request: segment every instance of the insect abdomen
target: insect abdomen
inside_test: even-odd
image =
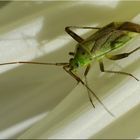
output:
[[[96,42],[93,52],[91,53],[96,56],[95,57],[100,59],[100,57],[102,57],[107,53],[115,49],[124,47],[126,44],[128,42],[137,35],[138,35],[138,33],[125,31],[115,31],[111,33],[109,37],[109,34],[108,37],[105,36],[100,39],[98,40],[99,42],[100,43]],[[102,42],[100,41],[103,40],[102,38],[106,38],[107,39]]]

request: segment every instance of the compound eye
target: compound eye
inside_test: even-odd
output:
[[[79,63],[75,62],[77,63],[75,63],[76,67],[79,67]]]
[[[69,62],[70,62],[71,66],[75,67],[79,67],[79,63],[75,60],[72,58],[71,58]]]
[[[73,58],[72,58],[68,61],[72,62],[73,60]]]
[[[73,52],[69,52],[69,56],[70,55],[74,56],[74,53]]]

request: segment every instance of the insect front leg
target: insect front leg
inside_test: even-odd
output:
[[[86,68],[86,69],[84,73],[85,81],[88,86],[88,84],[87,77],[86,77],[90,69],[90,65],[89,64]],[[89,99],[93,107],[95,108],[95,104],[94,106],[93,101],[89,90],[87,89]]]
[[[75,74],[70,70],[67,69],[67,66],[64,66],[63,69],[69,74],[77,81],[82,83],[93,95],[104,108],[110,115],[114,117],[114,116],[110,111],[102,102],[98,97],[88,86],[85,82],[83,82],[81,78]]]
[[[104,69],[104,65],[102,60],[100,60],[99,63],[100,68],[101,72],[112,73],[124,75],[130,76],[136,80],[139,81],[139,79],[138,79],[130,73],[120,71],[116,71],[106,70]]]

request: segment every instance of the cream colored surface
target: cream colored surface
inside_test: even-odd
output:
[[[100,72],[97,62],[94,62],[91,70],[88,75],[89,85],[108,108],[115,116],[114,118],[108,114],[100,104],[94,99],[96,107],[94,111],[88,99],[86,89],[80,84],[76,86],[76,82],[66,73],[60,68],[48,66],[30,65],[12,65],[0,67],[0,138],[86,138],[140,138],[139,127],[139,121],[140,83],[129,77],[110,74],[105,74]],[[31,60],[45,62],[64,62],[69,60],[68,52],[74,49],[76,42],[67,35],[64,30],[65,27],[70,25],[85,26],[101,26],[114,21],[128,21],[132,20],[135,22],[140,23],[139,11],[140,2],[109,1],[101,2],[97,1],[87,2],[82,1],[80,2],[53,2],[49,1],[43,2],[18,2],[15,1],[2,4],[0,1],[0,18],[1,16],[0,25],[0,63],[19,60]],[[139,57],[140,51],[127,58],[116,62],[105,60],[105,65],[107,69],[115,69],[130,72],[140,79],[140,69],[139,65],[140,59]],[[128,51],[139,46],[140,38],[138,37],[125,48],[121,50],[121,52]],[[77,31],[85,37],[93,32]]]

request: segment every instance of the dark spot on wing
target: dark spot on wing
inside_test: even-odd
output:
[[[83,50],[82,55],[85,55],[85,52]]]
[[[79,52],[80,48],[80,47],[78,47],[77,49]]]

